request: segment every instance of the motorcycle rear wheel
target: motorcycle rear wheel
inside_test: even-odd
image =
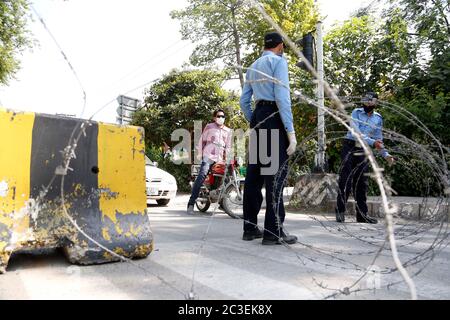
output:
[[[212,203],[208,200],[204,201],[205,200],[197,200],[196,202],[196,206],[199,211],[203,212],[207,212],[211,204]]]

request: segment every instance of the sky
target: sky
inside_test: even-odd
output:
[[[76,73],[86,94],[86,108],[82,114],[84,104],[83,91],[56,44],[35,15],[28,26],[38,43],[31,51],[25,51],[21,57],[21,69],[8,86],[0,86],[0,106],[17,110],[38,112],[52,114],[69,114],[88,119],[95,113],[94,120],[109,122],[116,122],[117,96],[124,94],[141,100],[147,84],[187,62],[194,47],[189,41],[181,40],[180,24],[169,16],[170,11],[183,8],[187,5],[187,0],[167,0],[163,1],[141,0],[33,0],[33,5],[68,58]],[[321,14],[324,18],[325,32],[333,22],[345,20],[355,10],[368,0],[318,0]]]

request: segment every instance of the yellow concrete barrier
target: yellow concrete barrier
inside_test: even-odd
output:
[[[27,249],[51,248],[62,247],[71,263],[86,264],[101,263],[119,260],[109,250],[129,258],[145,257],[152,251],[153,241],[146,209],[145,176],[144,133],[142,128],[131,126],[123,126],[94,122],[88,124],[75,149],[75,156],[70,163],[70,168],[64,176],[56,169],[63,164],[63,151],[67,146],[73,132],[84,120],[0,109],[0,273],[5,271],[9,259],[12,253]],[[63,210],[63,198],[66,210]],[[108,249],[104,250],[98,244]]]

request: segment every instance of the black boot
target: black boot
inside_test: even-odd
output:
[[[372,217],[368,216],[368,214],[357,213],[356,218],[357,222],[360,223],[365,223],[376,224],[378,223],[377,219]]]
[[[188,204],[186,212],[188,215],[194,215],[194,205]]]
[[[242,240],[246,241],[250,241],[258,238],[262,238],[263,237],[263,233],[257,226],[254,230],[248,231],[244,231],[243,235]]]
[[[269,235],[264,235],[262,242],[263,245],[273,245],[288,244],[292,244],[296,243],[298,239],[296,236],[287,234],[282,230],[281,229],[280,236],[280,237],[271,234]]]
[[[345,221],[345,213],[341,212],[340,213],[336,207],[335,211],[336,217],[336,222],[340,223],[344,223]]]

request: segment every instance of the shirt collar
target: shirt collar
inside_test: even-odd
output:
[[[216,128],[223,130],[224,128],[225,130],[225,125],[222,127],[221,127],[215,122],[212,123],[216,126]]]
[[[262,56],[271,55],[277,55],[275,53],[269,50],[265,50],[262,55]]]
[[[361,109],[362,113],[369,117],[371,117],[373,114],[374,116],[374,110],[371,115],[370,115],[365,111],[363,107],[361,107]]]

